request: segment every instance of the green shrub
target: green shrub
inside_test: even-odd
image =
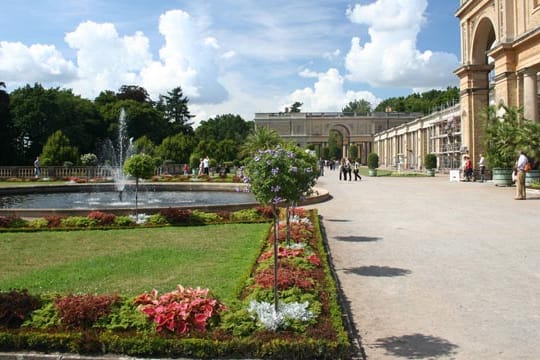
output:
[[[159,214],[151,214],[146,221],[147,224],[152,225],[166,225],[170,223],[165,219],[167,218],[160,214]]]
[[[369,153],[367,159],[367,165],[369,169],[377,169],[379,166],[379,159],[378,154],[374,153]]]
[[[261,219],[261,217],[256,209],[250,208],[252,209],[245,209],[236,211],[232,213],[231,218],[232,221],[249,221],[247,222],[257,221]]]
[[[128,216],[117,216],[114,221],[114,225],[121,226],[131,226],[135,224],[134,220],[132,219]]]
[[[35,219],[28,221],[27,226],[31,228],[40,229],[47,228],[49,225],[49,221],[43,218],[39,218]]]
[[[124,301],[116,306],[114,306],[110,314],[103,318],[99,322],[99,326],[107,329],[113,331],[119,330],[123,331],[130,330],[134,330],[140,332],[144,332],[156,329],[155,328],[154,324],[146,318],[146,317],[137,307],[134,303],[132,298]]]
[[[61,226],[66,227],[74,227],[85,228],[97,225],[98,224],[97,220],[88,218],[89,217],[83,216],[71,216],[65,218],[61,220]]]
[[[437,168],[437,158],[436,154],[430,153],[429,153],[425,155],[424,163],[424,167],[429,170]]]
[[[210,212],[205,212],[197,210],[193,210],[192,214],[192,218],[197,219],[201,222],[205,224],[212,224],[221,222],[223,220],[218,214]]]
[[[60,325],[60,320],[58,316],[58,312],[53,298],[47,298],[49,299],[44,299],[43,304],[40,308],[31,313],[31,317],[22,325],[25,327],[41,329],[45,329],[58,326]]]

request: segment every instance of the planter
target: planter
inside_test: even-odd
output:
[[[435,176],[435,170],[433,169],[426,169],[426,176],[432,177]]]
[[[368,171],[368,175],[371,176],[377,176],[377,169],[369,169]]]
[[[540,182],[540,170],[531,170],[527,172],[525,178],[525,182],[526,186],[530,186],[532,182]]]
[[[496,186],[511,186],[513,182],[512,179],[512,174],[513,170],[511,169],[494,168],[492,171],[492,175],[493,181]]]

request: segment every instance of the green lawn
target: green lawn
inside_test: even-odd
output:
[[[26,288],[32,293],[56,292],[63,293],[117,293],[123,295],[136,295],[155,288],[162,293],[175,289],[177,284],[187,286],[209,288],[213,294],[226,302],[231,301],[243,276],[248,273],[265,239],[269,224],[232,224],[191,227],[171,227],[144,229],[77,231],[57,231],[0,233],[0,291]]]

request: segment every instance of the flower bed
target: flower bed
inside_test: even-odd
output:
[[[240,281],[238,289],[238,300],[230,304],[223,304],[212,296],[208,289],[179,288],[161,295],[154,291],[130,299],[114,294],[75,294],[33,295],[23,290],[0,293],[0,351],[53,351],[100,354],[111,353],[143,357],[252,358],[307,359],[349,359],[349,340],[343,326],[336,288],[328,264],[316,211],[312,211],[304,218],[295,217],[291,223],[291,239],[287,242],[285,232],[279,232],[278,275],[279,301],[276,313],[271,277],[273,273],[273,236],[269,236],[259,258],[245,278]],[[97,219],[111,219],[101,216],[93,216]]]
[[[14,216],[0,216],[0,232],[5,231],[29,231],[49,229],[75,229],[116,228],[140,226],[195,225],[203,225],[236,222],[254,222],[269,221],[271,214],[267,207],[261,206],[253,208],[234,211],[220,211],[216,213],[179,208],[166,208],[159,211],[159,213],[147,216],[143,214],[139,214],[138,218],[131,216],[118,216],[114,214],[100,211],[95,211],[89,212],[87,216],[61,216],[55,215],[29,220]]]

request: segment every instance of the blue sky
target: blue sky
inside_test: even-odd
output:
[[[353,2],[338,0],[278,0],[266,1],[242,0],[3,0],[0,39],[0,81],[6,82],[8,92],[25,84],[38,82],[47,87],[71,88],[77,94],[92,100],[102,90],[117,90],[124,84],[143,86],[154,100],[179,85],[190,99],[190,109],[198,121],[226,113],[240,114],[245,120],[252,120],[255,112],[278,112],[296,101],[303,102],[302,111],[338,111],[351,100],[366,99],[375,105],[388,97],[407,95],[412,92],[457,85],[458,81],[453,72],[459,65],[459,21],[454,15],[460,1],[436,0],[358,0]]]

